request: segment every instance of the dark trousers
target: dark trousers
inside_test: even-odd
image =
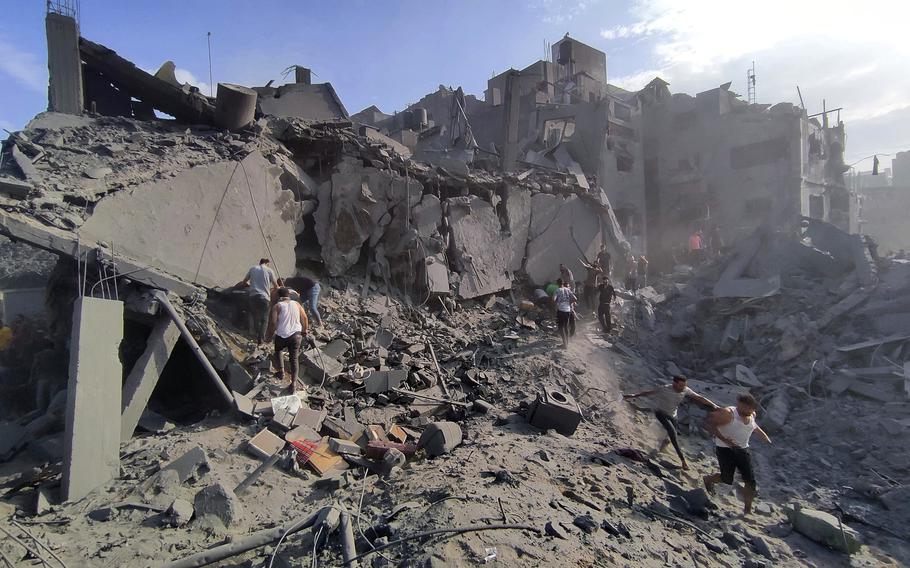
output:
[[[668,433],[669,439],[681,461],[685,461],[685,458],[680,447],[677,436],[678,426],[676,418],[660,411],[656,411],[655,416]]]
[[[574,332],[574,320],[572,312],[567,312],[557,311],[557,327],[559,335],[565,346],[568,345],[569,338]]]
[[[584,287],[584,296],[587,307],[593,312],[597,307],[598,301],[597,292],[597,288],[593,285],[587,285],[587,283]]]
[[[597,312],[599,320],[605,332],[611,332],[612,328],[611,305],[608,303],[604,304],[600,304]]]
[[[257,294],[250,294],[248,297],[248,312],[250,328],[250,332],[256,339],[258,343],[262,343],[264,339],[268,323],[270,304],[270,299]]]
[[[291,380],[291,385],[298,378],[299,364],[299,357],[303,336],[299,331],[286,339],[276,335],[274,339],[274,355],[273,360],[274,366],[279,372],[283,374],[283,365],[282,350],[287,349],[289,353]]]

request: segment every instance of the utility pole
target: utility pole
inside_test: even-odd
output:
[[[214,96],[214,88],[212,72],[211,42],[211,31],[207,32],[208,55],[209,67],[210,89],[210,96]]]

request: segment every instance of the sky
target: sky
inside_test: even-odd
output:
[[[211,33],[212,81],[251,85],[282,84],[282,71],[294,64],[312,68],[315,82],[331,82],[350,114],[374,104],[386,113],[401,109],[442,85],[458,87],[481,98],[488,78],[511,67],[519,69],[546,56],[545,46],[567,34],[607,53],[608,82],[634,91],[658,75],[669,82],[672,91],[694,94],[732,80],[731,90],[746,95],[746,70],[755,62],[758,103],[799,102],[798,86],[809,114],[840,106],[847,131],[846,163],[869,170],[872,154],[890,154],[910,148],[910,50],[904,29],[910,18],[910,2],[903,0],[872,0],[863,3],[834,0],[754,0],[750,3],[708,0],[399,0],[282,1],[278,0],[80,0],[81,35],[112,49],[152,73],[168,58],[176,63],[179,79],[210,91],[207,34]],[[0,128],[15,130],[46,108],[47,82],[44,0],[10,0],[0,21]],[[890,164],[890,157],[881,156],[884,167]]]

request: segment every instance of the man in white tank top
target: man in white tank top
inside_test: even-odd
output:
[[[290,299],[290,289],[283,287],[278,290],[278,300],[270,311],[269,323],[267,336],[270,338],[274,337],[274,351],[273,362],[278,378],[283,381],[285,376],[282,353],[286,348],[289,352],[290,368],[290,386],[294,389],[298,377],[299,365],[299,354],[303,339],[308,331],[308,322],[306,313],[303,307],[299,302]]]
[[[758,406],[757,402],[749,393],[738,396],[737,405],[719,409],[709,414],[704,425],[705,429],[714,436],[716,453],[721,473],[712,474],[703,478],[706,489],[711,493],[716,483],[721,482],[729,485],[733,484],[735,472],[738,470],[744,483],[743,497],[744,505],[744,517],[751,513],[752,503],[757,491],[749,446],[749,441],[754,431],[765,442],[770,445],[771,441],[767,434],[755,423],[755,412]]]

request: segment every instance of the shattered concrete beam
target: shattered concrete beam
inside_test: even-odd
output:
[[[133,367],[123,386],[121,422],[121,442],[128,441],[132,436],[162,372],[180,336],[180,331],[176,324],[168,317],[162,316],[157,321],[147,341],[145,350]]]
[[[130,95],[184,122],[200,124],[214,124],[215,106],[202,94],[185,91],[140,69],[105,46],[80,38],[79,43],[80,54],[85,63],[99,71]]]
[[[25,215],[0,209],[0,233],[16,241],[22,241],[50,252],[76,258],[102,248],[98,243],[77,239],[73,234],[58,228],[42,225]],[[118,275],[129,275],[130,279],[154,288],[167,290],[181,297],[193,296],[197,289],[190,284],[151,268],[140,265],[119,255],[113,261]]]

